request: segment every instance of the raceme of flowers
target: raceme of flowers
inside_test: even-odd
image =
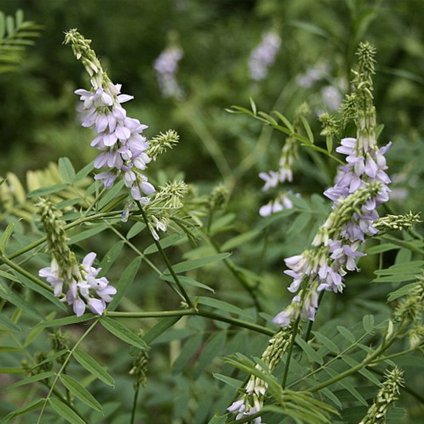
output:
[[[90,81],[92,86],[91,90],[78,89],[74,92],[80,96],[81,104],[79,108],[82,126],[95,129],[97,136],[91,141],[91,146],[101,151],[94,163],[95,169],[106,169],[95,176],[96,180],[100,180],[106,188],[111,188],[118,176],[122,176],[125,184],[129,188],[133,199],[146,205],[149,201],[148,196],[154,193],[155,189],[143,172],[146,168],[151,159],[147,152],[149,144],[143,132],[147,127],[137,119],[128,117],[125,108],[121,105],[134,97],[121,92],[121,85],[112,83],[104,71],[93,50],[89,47],[90,41],[85,39],[75,30],[71,30],[66,34],[65,42],[71,43],[76,57],[82,61],[91,77]]]
[[[80,317],[87,308],[93,313],[98,315],[102,315],[108,303],[111,302],[113,295],[117,292],[116,288],[110,285],[107,277],[97,277],[101,269],[92,267],[96,256],[95,252],[89,252],[83,259],[81,265],[74,266],[72,270],[70,279],[63,277],[63,269],[62,271],[54,257],[50,267],[40,269],[39,276],[44,277],[54,290],[54,295],[71,305],[75,314]]]
[[[38,204],[43,225],[47,235],[47,244],[52,257],[51,266],[39,269],[39,276],[45,278],[53,289],[54,295],[72,306],[75,314],[80,317],[87,308],[95,314],[102,315],[107,305],[117,291],[109,282],[106,277],[98,277],[101,269],[92,267],[97,254],[90,252],[85,257],[80,265],[77,261],[74,253],[69,247],[60,211],[56,210],[48,200],[41,199]]]
[[[344,138],[336,151],[346,155],[346,165],[341,167],[336,178],[336,184],[323,193],[334,202],[334,209],[327,220],[320,229],[313,241],[315,248],[284,260],[289,269],[284,272],[293,279],[288,290],[294,293],[299,291],[289,306],[275,317],[273,321],[282,326],[286,326],[301,314],[303,318],[313,320],[318,306],[318,293],[324,290],[336,292],[342,292],[344,287],[343,279],[348,271],[353,271],[357,269],[356,261],[363,255],[358,249],[367,236],[374,236],[378,231],[373,224],[379,218],[376,208],[389,199],[390,190],[388,186],[390,179],[385,171],[387,167],[384,155],[390,146],[390,143],[379,149],[372,143],[358,143],[355,138]],[[309,288],[300,290],[301,284],[306,280],[309,284]]]
[[[271,31],[264,34],[260,43],[252,52],[249,58],[248,63],[249,72],[250,76],[253,80],[258,81],[265,79],[268,73],[268,69],[274,62],[281,44],[281,38],[275,31]]]
[[[154,63],[154,68],[156,72],[159,85],[161,92],[164,97],[170,97],[179,100],[184,96],[184,94],[177,80],[176,75],[178,68],[178,64],[183,56],[183,50],[179,47],[173,46],[165,49],[157,58]]]

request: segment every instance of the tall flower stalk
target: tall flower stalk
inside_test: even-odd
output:
[[[377,148],[375,109],[373,103],[373,91],[372,76],[374,72],[374,48],[367,43],[361,43],[358,50],[359,64],[354,73],[353,85],[354,89],[353,94],[348,97],[344,107],[344,115],[353,120],[357,128],[357,138],[344,138],[336,151],[346,156],[346,165],[339,167],[335,185],[323,193],[333,201],[333,210],[314,238],[312,248],[300,254],[284,259],[288,269],[284,272],[293,279],[288,290],[296,294],[290,305],[276,316],[273,321],[284,327],[289,325],[300,316],[305,319],[314,320],[318,304],[318,294],[323,291],[342,292],[344,287],[344,277],[348,271],[357,270],[357,260],[365,254],[358,250],[366,237],[375,235],[379,231],[373,224],[379,217],[376,208],[389,199],[390,190],[388,186],[390,179],[386,173],[387,166],[384,155],[391,143],[381,148]]]
[[[128,117],[125,108],[121,105],[134,97],[121,92],[121,85],[112,83],[103,68],[94,51],[90,47],[91,41],[84,38],[75,28],[66,33],[65,44],[71,44],[75,57],[81,61],[90,77],[91,90],[79,89],[74,92],[80,96],[81,104],[79,108],[82,126],[94,129],[97,135],[90,144],[101,152],[94,161],[95,169],[105,169],[94,178],[101,181],[105,187],[110,188],[114,183],[118,176],[122,177],[126,186],[130,189],[131,195],[134,200],[146,205],[149,201],[149,196],[156,191],[144,173],[151,158],[147,153],[149,144],[143,132],[147,127],[137,119]]]

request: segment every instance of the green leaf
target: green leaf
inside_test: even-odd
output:
[[[104,209],[109,203],[114,202],[124,185],[124,181],[118,181],[111,189],[107,190],[106,194],[101,198],[98,204],[98,208],[100,209]]]
[[[272,111],[272,113],[276,115],[283,123],[291,133],[293,133],[295,132],[294,128],[288,119],[283,115],[280,112],[276,111]]]
[[[189,338],[184,344],[182,348],[178,357],[173,364],[172,369],[173,373],[177,374],[181,372],[184,368],[186,364],[192,360],[193,356],[197,353],[201,346],[203,339],[203,334],[198,334]]]
[[[248,232],[247,232],[232,238],[224,243],[221,247],[221,251],[226,251],[231,250],[237,247],[246,243],[255,238],[260,234],[260,230],[253,230]]]
[[[114,296],[107,309],[109,311],[115,310],[130,284],[132,283],[136,275],[141,263],[141,258],[137,257],[127,266],[125,270],[122,274],[116,286],[117,292]]]
[[[17,221],[12,221],[14,222],[9,223],[5,230],[3,232],[0,238],[0,253],[4,253],[6,246],[10,238],[13,233],[14,229],[15,226]]]
[[[204,257],[196,259],[186,261],[173,265],[174,273],[181,273],[185,272],[202,267],[206,265],[220,261],[232,255],[228,252],[218,254]],[[165,274],[169,274],[169,270],[165,270]]]
[[[388,297],[388,301],[390,302],[408,294],[412,291],[413,288],[417,286],[417,283],[415,282],[406,285],[390,293]]]
[[[134,237],[146,228],[146,227],[145,223],[141,222],[136,222],[130,229],[125,237],[129,240]]]
[[[74,235],[70,237],[69,244],[75,244],[88,238],[90,238],[95,235],[101,232],[102,232],[108,228],[108,225],[104,223],[94,224],[90,229],[80,232],[79,232]]]
[[[143,337],[144,341],[148,344],[150,344],[172,326],[181,319],[181,316],[177,316],[175,317],[171,317],[162,319],[153,327],[143,335]]]
[[[364,330],[368,333],[372,332],[374,328],[374,316],[372,315],[365,315],[363,318],[362,322]]]
[[[86,404],[91,408],[96,410],[102,413],[102,408],[101,404],[97,401],[91,393],[76,380],[68,375],[62,373],[60,376],[60,379],[64,385],[75,397],[79,399]]]
[[[221,311],[225,311],[251,320],[251,316],[249,312],[247,312],[236,306],[220,300],[208,297],[199,296],[197,299],[199,304],[211,307],[217,309]]]
[[[202,283],[201,283],[194,279],[190,277],[184,276],[179,276],[178,278],[180,282],[184,285],[187,285],[203,289],[213,293],[215,293],[214,289]],[[164,275],[160,276],[160,280],[168,281],[172,283],[174,283],[174,279],[172,276],[168,275]]]
[[[324,363],[322,356],[309,345],[302,337],[298,336],[297,338],[296,336],[296,342],[302,349],[305,353],[308,358],[311,362],[315,362],[321,365]]]
[[[184,234],[172,234],[172,235],[165,237],[164,238],[159,240],[159,243],[163,250],[164,249],[171,246],[175,246],[187,240],[187,236]],[[158,251],[157,247],[155,243],[151,243],[143,252],[146,256],[147,255],[154,253]]]
[[[313,333],[316,339],[323,345],[331,352],[338,354],[340,351],[339,347],[332,341],[327,337],[321,333],[316,331],[313,332]]]
[[[311,144],[314,144],[314,137],[310,126],[306,119],[302,116],[301,115],[301,120],[302,122],[308,137],[308,139]]]
[[[366,250],[369,255],[381,253],[388,251],[394,250],[396,249],[400,249],[400,247],[392,243],[381,243],[381,244],[371,247]]]
[[[31,191],[26,195],[30,198],[44,196],[50,194],[56,193],[64,190],[68,188],[68,184],[57,184],[47,187],[41,188]]]
[[[80,350],[81,349],[76,349],[73,354],[73,356],[78,363],[96,377],[108,385],[114,387],[115,383],[113,377],[107,372],[105,368],[97,362],[94,358],[84,351]]]
[[[125,326],[120,323],[116,320],[105,316],[100,319],[101,325],[109,332],[125,342],[138,348],[143,350],[148,348],[146,342],[139,336],[134,333]]]
[[[70,184],[74,181],[76,174],[72,164],[69,158],[65,157],[61,157],[63,158],[59,158],[58,165],[58,167],[59,173],[64,182]]]
[[[88,321],[98,317],[93,314],[86,314],[84,315],[79,317],[72,315],[74,316],[69,316],[67,317],[50,320],[45,320],[41,321],[38,325],[43,327],[45,328],[63,326],[75,324]]]
[[[87,424],[87,422],[80,417],[76,412],[63,402],[57,398],[49,398],[49,403],[52,408],[59,416],[67,421],[72,424]]]
[[[356,339],[354,335],[351,331],[346,328],[342,326],[337,326],[337,329],[340,334],[348,341],[352,343],[354,343]]]
[[[255,116],[257,114],[257,110],[256,105],[252,98],[250,96],[249,100],[251,108],[252,111]]]
[[[47,379],[55,375],[55,372],[51,371],[47,371],[49,372],[45,372],[31,376],[24,378],[17,382],[8,386],[7,390],[15,389],[14,388],[33,383],[38,382],[42,380]]]
[[[239,390],[243,383],[243,381],[233,378],[217,373],[213,373],[213,377],[218,380],[223,382],[236,390]]]
[[[208,424],[225,424],[227,421],[227,419],[225,415],[223,416],[214,415],[211,420],[209,420]]]
[[[42,398],[41,399],[37,399],[17,409],[16,409],[10,413],[4,418],[6,423],[7,422],[14,418],[18,416],[34,410],[37,409],[43,405],[46,400],[46,399]]]
[[[17,325],[3,312],[0,315],[0,329],[2,326],[4,330],[5,329],[15,333],[18,333],[22,331],[22,329]]]
[[[195,379],[199,378],[201,374],[206,367],[211,364],[215,357],[220,354],[225,344],[226,336],[226,332],[221,330],[218,334],[212,335],[206,344],[197,362],[197,366],[194,372],[193,376]]]
[[[100,263],[100,267],[102,270],[102,275],[106,275],[109,270],[119,256],[125,244],[125,242],[123,241],[119,241],[113,245],[103,258],[101,262]]]

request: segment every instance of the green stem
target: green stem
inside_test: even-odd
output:
[[[286,360],[282,382],[282,388],[285,389],[288,375],[289,368],[290,364],[296,337],[298,331],[301,318],[301,315],[299,314],[298,318],[297,318],[292,331],[292,335]]]
[[[306,329],[304,338],[305,342],[308,342],[312,329],[313,325],[315,321],[309,320],[308,324],[307,325],[307,329]],[[321,291],[321,293],[319,294],[317,310],[316,314],[318,312],[319,306],[321,302],[324,295],[325,291]]]
[[[82,342],[88,335],[92,331],[99,321],[99,319],[96,319],[74,345],[65,359],[61,367],[55,376],[49,391],[46,397],[39,415],[37,420],[37,424],[40,424],[45,409],[47,405],[48,400],[53,392],[60,376],[66,367],[70,359],[75,351]]]
[[[396,333],[389,338],[385,343],[383,342],[381,346],[372,354],[366,357],[362,362],[351,368],[317,385],[308,390],[312,393],[316,392],[330,385],[334,384],[350,375],[355,373],[370,364],[392,345],[396,338],[398,333]]]
[[[420,254],[424,254],[424,250],[417,247],[413,244],[403,240],[400,240],[394,237],[387,235],[381,237],[382,240],[388,241],[394,244]]]
[[[153,235],[150,231],[149,231],[152,238],[161,256],[174,280],[175,283],[178,288],[180,296],[187,304],[191,308],[195,308],[191,300],[186,291],[182,285],[173,269],[172,265],[169,260],[161,246],[159,242]],[[148,219],[142,206],[138,200],[137,204],[139,208],[140,212],[147,227],[149,230],[149,224]]]
[[[140,384],[137,382],[135,385],[135,387],[133,401],[131,415],[130,424],[134,424],[135,420],[136,409],[139,392]]]
[[[273,336],[274,331],[260,325],[236,318],[222,316],[213,312],[205,311],[201,309],[195,309],[194,307],[189,309],[172,310],[164,311],[142,312],[125,312],[105,311],[105,315],[116,318],[160,318],[176,316],[200,316],[214,320],[228,323],[238,327],[244,328],[264,334],[268,336]]]

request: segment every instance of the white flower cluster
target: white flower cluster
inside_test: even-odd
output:
[[[248,61],[248,65],[250,76],[253,80],[258,81],[265,79],[268,73],[268,69],[274,62],[276,56],[281,44],[281,38],[275,31],[271,31],[263,34],[261,42],[252,52]]]
[[[133,199],[144,204],[149,202],[148,196],[156,192],[154,187],[143,173],[151,159],[146,152],[149,146],[147,140],[142,134],[147,127],[137,119],[128,117],[126,111],[121,104],[134,98],[125,94],[121,94],[121,85],[105,81],[103,86],[88,91],[80,88],[74,92],[79,95],[82,102],[80,109],[82,126],[95,129],[97,135],[90,144],[101,152],[94,162],[94,166],[98,169],[106,167],[107,171],[97,174],[95,179],[102,181],[105,187],[111,187],[119,174],[123,176],[125,185],[130,189]]]
[[[176,46],[172,46],[165,49],[157,58],[154,63],[154,68],[157,74],[158,83],[163,96],[174,98],[179,100],[185,95],[178,82],[176,76],[178,69],[178,64],[183,56],[183,50]]]
[[[91,252],[84,257],[81,266],[75,265],[72,270],[67,270],[66,275],[72,275],[69,279],[63,277],[64,273],[60,268],[55,258],[53,259],[50,267],[43,268],[39,270],[39,276],[44,277],[54,290],[54,295],[71,305],[75,314],[80,317],[87,308],[93,313],[98,315],[102,315],[108,303],[112,301],[112,296],[117,292],[116,288],[110,285],[107,277],[97,277],[101,269],[92,266],[96,257],[95,253]]]

